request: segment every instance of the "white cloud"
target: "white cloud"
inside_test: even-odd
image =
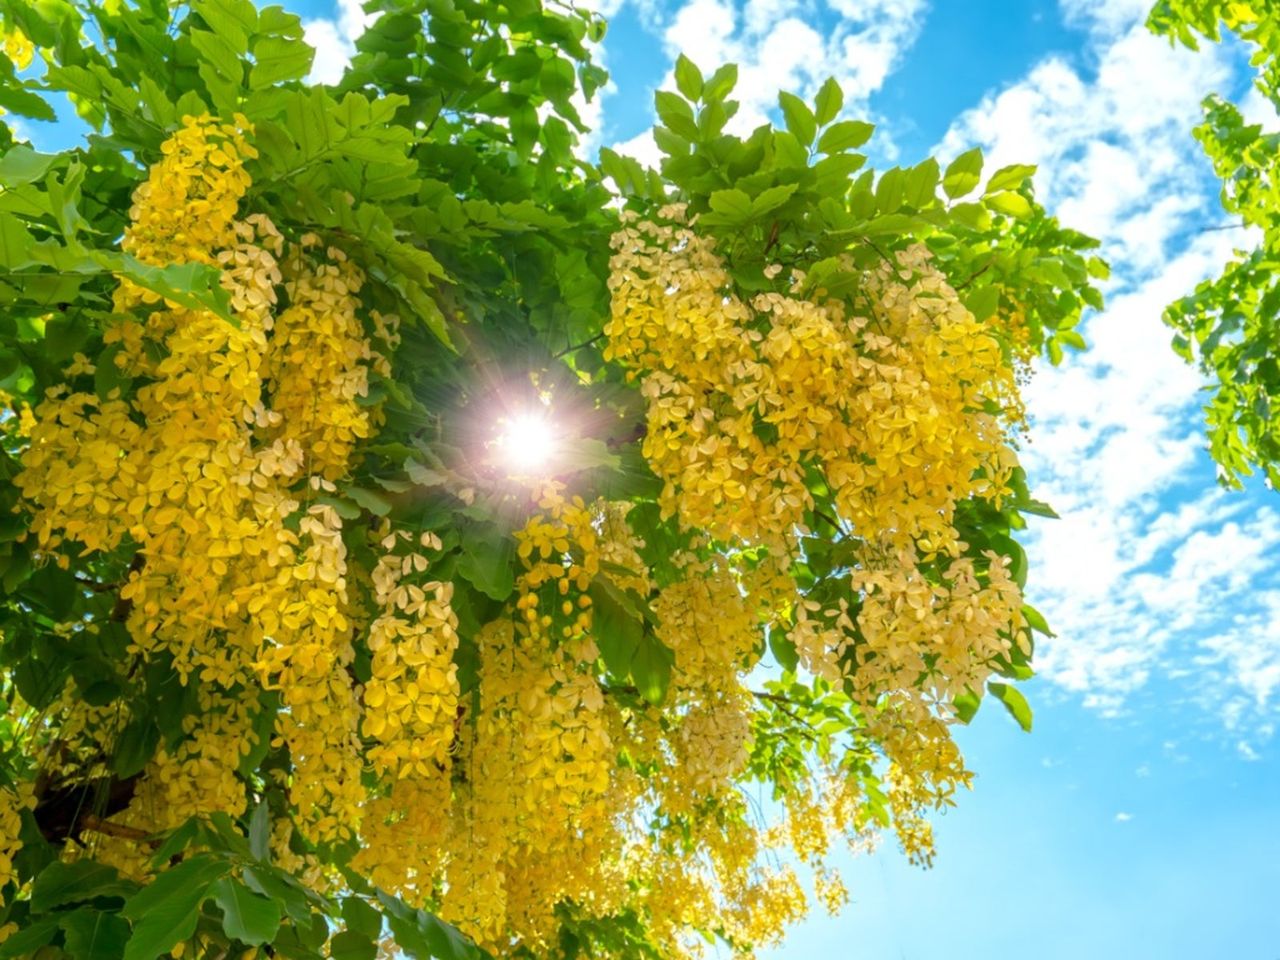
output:
[[[728,124],[729,131],[742,134],[764,122],[776,107],[779,89],[810,98],[828,77],[835,77],[845,91],[847,107],[866,113],[866,99],[879,88],[921,31],[927,0],[744,0],[688,0],[668,15],[651,16],[672,63],[683,52],[707,74],[729,61],[739,65],[739,80],[733,97],[740,102],[739,112]],[[615,148],[652,157],[651,142],[640,136]],[[673,77],[669,69],[659,88],[673,89]]]
[[[311,82],[330,84],[338,82],[355,52],[355,41],[364,31],[373,18],[363,10],[361,0],[337,0],[337,16],[333,18],[318,18],[303,22],[304,38],[316,51],[311,72],[308,78]]]
[[[1201,377],[1172,353],[1162,307],[1219,269],[1242,235],[1198,228],[1222,221],[1212,174],[1190,134],[1206,92],[1233,87],[1229,54],[1215,45],[1195,54],[1148,35],[1141,24],[1147,1],[1063,0],[1064,13],[1091,31],[1089,70],[1052,56],[957,120],[939,148],[946,155],[981,144],[990,170],[1014,161],[1040,164],[1036,185],[1044,201],[1069,225],[1101,237],[1115,273],[1107,310],[1085,325],[1091,351],[1038,374],[1026,392],[1034,426],[1023,460],[1038,490],[1059,508],[1063,520],[1038,524],[1028,546],[1033,570],[1030,596],[1060,636],[1040,643],[1036,656],[1041,674],[1098,710],[1118,713],[1137,690],[1158,680],[1181,684],[1186,698],[1213,711],[1225,727],[1257,736],[1269,729],[1280,699],[1280,573],[1274,560],[1280,546],[1280,506],[1219,490],[1203,454]]]
[[[1114,818],[1115,822],[1120,823],[1128,822],[1133,819],[1133,815],[1127,812],[1120,811],[1116,813]]]
[[[1150,0],[1060,0],[1060,6],[1068,23],[1087,27],[1096,34],[1113,35],[1120,33],[1144,21],[1152,5]]]

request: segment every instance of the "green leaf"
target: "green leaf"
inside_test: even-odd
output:
[[[618,455],[609,448],[608,444],[598,438],[584,437],[564,441],[558,446],[555,457],[556,461],[563,469],[564,474],[600,467],[617,468],[620,462]]]
[[[969,724],[977,712],[981,704],[981,697],[970,689],[954,697],[953,704],[957,717],[963,724]]]
[[[258,768],[270,750],[271,739],[279,706],[279,694],[275,691],[262,691],[259,697],[259,710],[254,717],[251,730],[251,744],[246,752],[242,753],[237,770],[242,776],[247,777]],[[337,512],[346,519],[358,519],[360,511],[352,509],[354,516],[344,516],[343,511],[335,506]]]
[[[787,92],[780,92],[778,100],[788,131],[793,134],[802,145],[807,147],[813,142],[817,127],[817,121],[812,111],[799,97]]]
[[[751,219],[757,219],[781,206],[788,201],[797,189],[797,184],[784,184],[768,188],[755,197],[751,204]]]
[[[248,840],[251,853],[256,859],[265,861],[270,859],[270,833],[271,827],[269,806],[265,799],[257,804],[250,817],[248,832]]]
[[[386,516],[391,512],[392,504],[383,494],[363,487],[351,486],[345,489],[344,493],[353,501],[363,508],[380,517]]]
[[[985,193],[989,195],[1006,190],[1015,190],[1034,174],[1037,169],[1035,165],[1025,164],[1013,164],[997,170],[991,177],[985,189]]]
[[[891,213],[876,217],[865,224],[858,230],[863,237],[871,238],[885,236],[909,234],[920,222],[917,218],[907,214]]]
[[[160,733],[151,717],[143,713],[134,716],[121,732],[117,739],[112,757],[112,768],[119,778],[126,779],[142,771],[153,756],[160,739]]]
[[[379,891],[378,898],[384,907],[389,927],[397,943],[404,952],[417,960],[427,960],[432,957],[441,960],[480,960],[481,954],[457,929],[422,910],[414,910],[397,898]]]
[[[377,940],[381,936],[382,930],[382,916],[376,909],[361,898],[355,896],[344,898],[341,909],[343,919],[348,929],[363,935],[367,939]]]
[[[11,270],[20,270],[33,263],[31,255],[32,249],[35,245],[35,238],[18,218],[6,213],[0,213],[0,268]]]
[[[1056,338],[1065,345],[1077,350],[1083,350],[1087,349],[1087,344],[1083,336],[1077,330],[1064,330],[1057,333]]]
[[[306,922],[311,913],[306,890],[285,871],[263,864],[245,866],[242,873],[243,880],[249,888],[279,904],[295,924]]]
[[[752,201],[749,195],[741,189],[734,188],[725,190],[718,190],[712,193],[709,199],[709,204],[714,216],[707,222],[729,226],[741,225],[751,219],[752,212]]]
[[[964,226],[977,231],[984,231],[990,228],[991,222],[990,212],[980,203],[966,202],[953,205],[949,211],[951,217]]]
[[[345,930],[337,933],[330,939],[328,947],[328,955],[331,960],[375,960],[378,950],[376,943],[368,936],[354,930]]]
[[[975,319],[980,321],[985,320],[994,315],[1000,303],[1000,288],[994,284],[989,284],[972,290],[964,299],[965,305],[973,315]]]
[[[841,121],[830,126],[819,138],[817,148],[822,154],[833,154],[843,152],[861,146],[869,140],[875,128],[873,124],[860,121]]]
[[[768,645],[775,659],[785,672],[794,673],[799,664],[798,655],[795,644],[782,630],[772,626],[768,632]]]
[[[1020,194],[1007,191],[986,196],[985,202],[988,207],[998,212],[1020,219],[1031,216],[1033,209],[1030,202]]]
[[[971,192],[980,182],[983,159],[980,148],[973,148],[955,158],[948,166],[943,177],[943,189],[948,197],[954,199]]]
[[[690,104],[677,94],[669,91],[658,91],[655,95],[655,105],[657,114],[661,122],[673,132],[690,141],[698,141],[699,133]]]
[[[631,662],[631,676],[641,696],[651,704],[661,705],[665,699],[670,683],[672,667],[674,662],[674,653],[651,634],[643,634]]]
[[[919,209],[926,207],[936,199],[936,191],[940,175],[939,163],[932,157],[907,171],[903,198],[905,203],[914,208]]]
[[[280,908],[275,902],[251,891],[238,881],[224,876],[212,886],[212,896],[223,913],[223,929],[228,937],[250,945],[258,945],[269,942],[275,938],[281,922]]]
[[[1050,628],[1044,616],[1036,609],[1025,603],[1022,608],[1022,612],[1023,618],[1031,629],[1044,635],[1050,637],[1056,636]]]
[[[487,596],[495,600],[506,600],[514,588],[514,577],[515,549],[510,537],[490,525],[479,525],[465,528],[462,535],[462,553],[458,556],[457,571]]]
[[[1012,685],[1005,684],[992,681],[987,684],[988,691],[1003,703],[1010,714],[1025,732],[1031,732],[1033,719],[1031,709],[1024,695]]]
[[[27,145],[16,145],[0,159],[0,184],[12,188],[31,183],[41,178],[59,157],[55,155],[38,153]]]
[[[840,86],[834,78],[830,77],[823,83],[816,96],[814,113],[817,124],[823,126],[835,119],[843,105],[843,93]]]
[[[675,80],[679,91],[687,100],[695,102],[700,98],[703,88],[703,77],[698,67],[688,57],[681,53],[677,59],[674,70]]]
[[[39,95],[12,81],[5,84],[0,84],[0,107],[26,117],[44,121],[53,122],[57,120],[56,114],[51,106]]]
[[[198,854],[160,873],[153,882],[127,900],[121,913],[132,921],[132,933],[124,952],[124,960],[152,960],[167,953],[178,943],[190,938],[195,929],[201,905],[207,897],[211,886],[230,871],[230,863],[205,854]]]
[[[123,896],[133,893],[138,885],[119,877],[115,868],[87,859],[69,862],[55,861],[46,866],[33,882],[30,898],[31,910],[35,913],[43,913],[57,907],[102,896]]]
[[[251,89],[257,90],[282,81],[300,79],[306,76],[311,69],[315,51],[301,40],[272,36],[259,38],[253,49],[254,65],[251,69],[249,83]]]
[[[588,591],[592,601],[594,638],[609,672],[617,678],[625,678],[630,675],[632,662],[640,645],[644,631],[640,615],[619,589],[605,579],[596,578]]]
[[[35,955],[36,951],[48,944],[60,927],[61,915],[56,914],[49,917],[42,918],[11,934],[0,946],[0,960],[9,960],[9,958],[29,958]]]
[[[736,85],[738,78],[738,66],[732,62],[719,67],[704,84],[702,94],[703,101],[707,103],[716,102],[721,102]]]
[[[895,167],[884,172],[877,183],[875,194],[877,211],[882,214],[893,214],[901,207],[904,195],[905,175],[903,169]]]
[[[239,324],[230,311],[230,294],[220,285],[221,272],[214,267],[196,263],[173,264],[162,267],[145,264],[129,255],[108,251],[95,251],[93,257],[102,267],[130,280],[139,286],[182,307],[195,310],[208,310],[235,326]]]
[[[130,935],[129,923],[116,914],[85,907],[62,916],[60,925],[64,933],[64,950],[74,960],[117,960],[123,956],[124,949]]]

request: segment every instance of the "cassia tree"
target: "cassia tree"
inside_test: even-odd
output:
[[[1106,266],[1036,203],[1025,165],[983,174],[980,152],[875,173],[864,166],[871,125],[847,117],[832,81],[810,102],[782,93],[783,126],[732,134],[734,66],[707,77],[682,58],[675,91],[657,94],[659,171],[605,149],[595,164],[579,155],[580,106],[606,79],[588,53],[605,28],[592,14],[529,0],[377,0],[350,67],[334,87],[306,83],[312,59],[296,16],[241,0],[180,4],[4,0],[4,108],[37,123],[70,105],[90,130],[76,149],[42,155],[4,126],[0,170],[0,341],[4,414],[0,767],[0,956],[373,958],[380,948],[420,957],[676,957],[714,942],[741,956],[775,940],[817,900],[834,911],[845,898],[829,854],[889,828],[917,862],[933,856],[928,817],[971,780],[950,733],[990,692],[1029,730],[1030,709],[1012,682],[1030,677],[1033,632],[1049,628],[1022,599],[1027,561],[1014,536],[1028,514],[1052,514],[1030,495],[1015,452],[1024,417],[1018,388],[1039,356],[1085,345],[1075,328]]]

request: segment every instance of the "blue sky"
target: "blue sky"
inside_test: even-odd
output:
[[[813,917],[773,956],[914,960],[1024,957],[1105,960],[1280,960],[1280,737],[1280,494],[1258,488],[1235,494],[1217,489],[1200,433],[1198,376],[1170,353],[1159,309],[1213,271],[1247,236],[1203,227],[1225,223],[1210,173],[1189,135],[1202,95],[1216,89],[1242,97],[1252,117],[1280,126],[1249,88],[1241,51],[1230,45],[1190,54],[1147,36],[1139,24],[1148,0],[596,0],[613,21],[601,53],[614,84],[599,106],[593,147],[611,145],[650,159],[651,98],[681,50],[707,69],[727,58],[742,63],[743,124],[768,116],[779,84],[808,95],[830,74],[846,85],[846,112],[880,124],[872,149],[882,163],[983,146],[993,167],[1016,161],[1038,163],[1040,196],[1068,223],[1102,238],[1115,270],[1107,311],[1087,321],[1092,351],[1037,375],[1027,393],[1034,428],[1021,456],[1039,490],[1063,516],[1032,528],[1030,595],[1059,633],[1038,650],[1040,675],[1026,690],[1036,709],[1036,732],[1026,736],[992,704],[958,737],[977,776],[975,789],[937,823],[939,857],[931,872],[909,867],[891,843],[843,864],[853,901],[839,918]],[[354,2],[285,2],[308,18],[321,78],[340,70],[362,17]],[[31,129],[40,146],[60,146],[68,134]]]

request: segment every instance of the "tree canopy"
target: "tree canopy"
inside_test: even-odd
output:
[[[1166,321],[1176,331],[1175,348],[1181,356],[1201,367],[1212,381],[1213,397],[1205,409],[1211,451],[1224,482],[1237,487],[1243,478],[1260,469],[1273,489],[1280,484],[1280,329],[1275,320],[1280,311],[1280,130],[1265,131],[1262,124],[1247,123],[1238,105],[1216,93],[1204,101],[1204,122],[1193,131],[1223,183],[1221,201],[1237,225],[1257,230],[1261,238],[1253,250],[1240,249],[1218,277],[1202,282],[1193,293],[1168,306]],[[1256,73],[1254,87],[1267,104],[1280,111],[1280,6],[1270,0],[1226,3],[1219,0],[1162,0],[1153,8],[1147,26],[1195,50],[1200,39],[1219,40],[1223,27],[1237,34],[1248,46]]]
[[[829,852],[889,829],[918,862],[933,856],[928,817],[971,779],[950,732],[993,696],[1028,730],[1032,712],[1018,688],[1046,622],[1021,600],[1028,564],[1016,537],[1028,514],[1053,515],[1031,495],[1015,454],[1024,416],[1018,388],[1036,362],[1085,345],[1076,327],[1107,271],[1091,239],[1060,226],[1034,199],[1029,165],[985,171],[980,151],[874,172],[861,151],[874,129],[845,113],[840,87],[828,81],[812,102],[780,93],[781,125],[734,133],[733,65],[706,76],[684,58],[657,102],[658,170],[606,149],[586,157],[580,108],[607,80],[589,53],[606,28],[592,13],[536,0],[381,0],[339,84],[308,84],[312,56],[295,15],[248,1],[0,0],[6,43],[0,105],[29,125],[74,111],[90,130],[73,150],[43,155],[0,122],[0,389],[4,389],[0,559],[0,957],[315,956],[370,960],[383,942],[413,957],[673,957],[714,942],[741,956],[775,940],[816,901],[835,911],[845,898]]]

